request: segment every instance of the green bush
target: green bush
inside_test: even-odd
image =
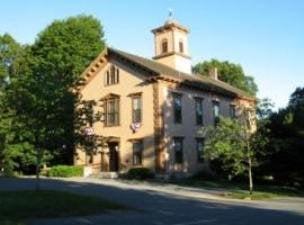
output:
[[[129,169],[129,170],[125,176],[125,178],[130,179],[144,180],[146,179],[153,178],[154,176],[154,174],[150,169],[146,168],[133,168]]]
[[[83,176],[83,166],[71,166],[63,165],[59,165],[51,168],[47,172],[47,176],[52,177],[68,177]]]

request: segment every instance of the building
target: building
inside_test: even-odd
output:
[[[152,30],[154,35],[155,55],[152,60],[111,48],[106,48],[91,64],[83,73],[83,80],[78,88],[82,100],[95,102],[93,110],[101,115],[100,119],[84,128],[89,130],[91,134],[102,136],[104,141],[94,152],[89,154],[81,147],[77,148],[74,160],[75,165],[86,165],[87,173],[112,172],[122,172],[134,167],[146,167],[158,173],[171,174],[191,174],[203,168],[206,164],[203,157],[204,137],[202,127],[214,125],[219,116],[237,116],[242,108],[253,108],[256,100],[244,92],[223,82],[218,80],[216,68],[210,72],[209,77],[191,73],[191,60],[187,38],[189,30],[170,18],[164,25]]]

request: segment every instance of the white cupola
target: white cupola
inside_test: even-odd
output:
[[[153,29],[152,32],[154,34],[155,52],[155,56],[152,58],[156,61],[171,67],[179,71],[186,73],[191,74],[191,58],[189,52],[188,40],[188,36],[189,30],[185,27],[181,25],[175,20],[170,16],[163,26]]]

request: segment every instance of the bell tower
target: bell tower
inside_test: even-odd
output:
[[[188,36],[189,30],[185,27],[179,24],[176,20],[172,19],[172,12],[170,12],[168,20],[166,21],[164,25],[154,29],[151,31],[154,35],[155,52],[155,56],[152,58],[156,61],[171,67],[179,71],[186,73],[191,74],[191,58],[189,52],[188,40]]]

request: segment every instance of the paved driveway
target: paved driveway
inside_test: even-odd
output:
[[[181,190],[168,185],[154,187],[147,185],[143,185],[125,184],[118,181],[94,180],[90,179],[68,180],[56,180],[42,179],[42,188],[70,191],[88,195],[100,196],[135,208],[135,210],[131,210],[120,212],[112,212],[94,216],[71,218],[65,218],[33,221],[32,225],[201,225],[262,225],[266,224],[283,225],[304,225],[304,200],[299,198],[262,202],[229,201],[220,199],[208,199],[209,193],[198,193],[191,190]],[[34,181],[31,179],[8,179],[0,178],[0,190],[7,190],[30,189],[34,188]]]

